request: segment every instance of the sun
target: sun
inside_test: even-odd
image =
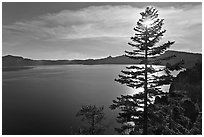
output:
[[[144,21],[143,24],[144,26],[148,28],[152,26],[152,23],[155,21],[148,19]]]

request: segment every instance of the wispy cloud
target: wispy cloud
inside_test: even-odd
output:
[[[94,6],[75,11],[67,10],[62,11],[58,13],[53,14],[49,14],[41,16],[34,20],[19,22],[14,23],[13,25],[3,26],[3,29],[8,32],[23,35],[30,35],[35,38],[52,39],[75,39],[95,37],[129,37],[131,33],[130,31],[139,17],[140,17],[138,13],[144,10],[143,8],[137,8],[129,6]],[[185,32],[191,27],[196,27],[197,25],[201,25],[202,21],[201,16],[201,6],[196,6],[194,7],[185,7],[182,9],[177,9],[172,7],[168,8],[159,8],[160,17],[165,18],[166,22],[167,29],[171,31],[171,35],[173,34],[174,36],[190,34]]]
[[[10,25],[3,25],[3,43],[9,42],[11,43],[18,39],[20,41],[27,39],[46,41],[75,40],[94,38],[115,38],[127,40],[134,34],[133,28],[137,21],[140,17],[139,13],[146,7],[140,8],[133,7],[129,5],[119,6],[108,6],[93,6],[85,8],[78,10],[64,10],[60,12],[52,14],[48,14],[37,17],[32,20],[22,21],[16,22]],[[202,8],[201,4],[196,6],[186,6],[178,8],[171,7],[167,7],[163,8],[157,7],[159,11],[160,17],[165,19],[165,23],[164,28],[168,30],[164,38],[165,39],[172,40],[176,40],[176,43],[195,44],[201,46],[201,41],[202,37],[200,35],[202,31],[201,29],[202,21]],[[199,37],[199,41],[195,41],[194,38],[198,40]]]
[[[55,14],[49,14],[41,16],[34,20],[14,23],[13,25],[3,26],[3,29],[11,33],[20,33],[23,35],[31,35],[39,38],[48,39],[75,39],[95,37],[122,37],[127,36],[128,29],[134,23],[135,17],[132,13],[137,13],[135,8],[128,6],[107,6],[93,7],[94,6],[86,8],[77,11],[65,10]]]

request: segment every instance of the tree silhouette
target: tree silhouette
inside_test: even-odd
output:
[[[104,115],[103,111],[104,107],[103,106],[101,107],[97,107],[94,105],[83,105],[76,115],[78,117],[82,117],[82,121],[87,121],[89,125],[89,129],[86,129],[82,131],[82,134],[90,134],[94,135],[95,134],[99,134],[103,132],[103,129],[100,124],[103,119],[104,119]]]
[[[162,54],[174,43],[169,41],[163,44],[155,45],[159,42],[166,30],[162,30],[162,27],[164,19],[158,19],[158,9],[151,7],[147,7],[144,12],[140,13],[142,17],[137,23],[135,29],[134,27],[135,35],[131,38],[132,42],[128,43],[129,45],[133,47],[133,51],[125,51],[127,57],[136,60],[141,60],[141,65],[133,65],[125,68],[129,70],[122,70],[123,75],[119,75],[119,79],[114,79],[118,82],[134,89],[143,88],[143,92],[137,92],[133,95],[122,95],[115,100],[113,100],[113,104],[109,107],[112,109],[121,109],[121,112],[117,118],[117,121],[122,124],[122,128],[115,128],[119,133],[138,134],[150,134],[147,129],[151,126],[148,124],[151,119],[152,118],[147,116],[150,115],[148,111],[148,106],[152,104],[155,97],[167,94],[160,88],[164,85],[169,85],[174,78],[170,71],[179,70],[182,68],[183,61],[179,62],[174,65],[169,64],[165,67],[154,67],[152,64],[160,62],[162,60],[168,60],[176,56],[171,56],[163,58],[158,57]]]

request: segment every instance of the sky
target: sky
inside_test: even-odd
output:
[[[159,17],[164,19],[163,29],[167,30],[163,38],[159,44],[168,41],[175,41],[175,44],[169,49],[172,50],[198,53],[202,53],[202,2],[197,2],[193,3],[187,2],[155,2],[151,3],[145,2],[88,2],[68,2],[64,3],[54,2],[48,2],[44,3],[40,2],[3,2],[2,7],[2,54],[5,55],[11,54],[33,59],[77,59],[100,58],[111,56],[116,56],[124,54],[124,51],[133,49],[126,43],[131,42],[130,37],[134,36],[134,28],[137,22],[141,17],[140,12],[143,12],[146,7],[151,5],[158,9]]]

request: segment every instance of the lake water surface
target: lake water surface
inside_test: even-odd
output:
[[[6,72],[1,73],[3,78],[2,83],[3,90],[2,91],[2,110],[3,134],[73,134],[82,124],[79,118],[75,117],[75,116],[81,105],[88,105],[90,104],[100,106],[104,105],[105,120],[103,124],[106,128],[105,134],[115,134],[114,127],[118,126],[115,120],[118,112],[110,110],[109,107],[114,99],[122,94],[132,94],[133,90],[114,81],[115,78],[118,78],[118,74],[121,74],[120,70],[124,70],[127,65],[57,65],[55,66],[38,66],[32,69],[26,70]]]
[[[114,99],[122,94],[127,94],[131,93],[131,89],[114,81],[118,76],[121,70],[125,68],[125,65],[62,65],[57,66],[39,66],[32,69],[26,70],[7,72],[3,72],[2,76],[3,78],[2,82],[3,88],[2,99],[3,103],[2,107],[3,113],[2,112],[3,132],[5,134],[70,134],[81,125],[80,119],[75,117],[75,116],[81,105],[86,105],[93,104],[99,106],[104,105],[105,109],[104,111],[106,117],[104,121],[104,125],[107,129],[106,134],[114,134],[114,126],[118,126],[115,120],[117,113],[108,108],[112,103],[113,98]]]

